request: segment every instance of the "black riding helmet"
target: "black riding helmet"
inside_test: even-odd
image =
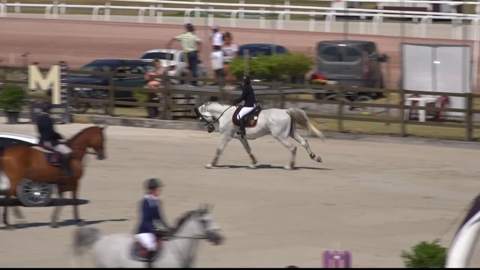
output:
[[[244,84],[250,84],[250,80],[249,76],[243,76],[242,81]]]
[[[156,178],[149,178],[151,179],[147,179],[146,184],[146,188],[147,190],[151,190],[157,188],[162,187],[164,186],[160,179]]]

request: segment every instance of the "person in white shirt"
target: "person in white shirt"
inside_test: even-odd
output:
[[[220,31],[220,29],[218,25],[214,25],[213,27],[212,25],[212,34],[211,36],[212,50],[214,46],[223,46],[223,35]]]
[[[223,63],[224,61],[223,57],[223,53],[220,46],[214,46],[211,55],[211,60],[212,68],[214,71],[216,81],[217,80],[223,80],[223,79],[225,75],[223,67]]]
[[[224,70],[226,77],[227,81],[226,85],[226,89],[231,90],[235,89],[234,88],[229,81],[234,80],[230,73],[230,64],[233,60],[238,54],[238,47],[237,45],[233,43],[233,38],[231,33],[227,31],[224,35],[224,45],[222,46],[222,50],[224,57]]]

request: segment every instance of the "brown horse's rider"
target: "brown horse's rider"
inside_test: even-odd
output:
[[[42,111],[37,119],[37,131],[40,135],[40,140],[39,144],[42,145],[62,154],[61,162],[63,175],[65,177],[69,177],[73,175],[72,171],[70,167],[72,155],[72,150],[68,146],[58,141],[63,139],[62,135],[57,132],[54,127],[54,122],[50,116],[52,105],[47,102],[42,105]]]

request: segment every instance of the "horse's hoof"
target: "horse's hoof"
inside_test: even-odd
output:
[[[292,170],[292,167],[290,166],[284,166],[284,169],[287,170]]]
[[[84,220],[79,219],[76,221],[76,225],[79,226],[84,226],[85,224]]]
[[[207,164],[205,167],[205,168],[210,169],[212,169],[214,166],[211,164]]]
[[[50,227],[53,228],[58,228],[59,226],[57,222],[52,222],[51,224],[50,222]]]
[[[250,169],[256,169],[257,168],[256,164],[251,164],[247,167]]]
[[[318,156],[317,155],[316,160],[317,162],[322,163],[322,158]]]

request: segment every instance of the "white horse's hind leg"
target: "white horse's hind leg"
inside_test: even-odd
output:
[[[227,144],[232,138],[232,136],[228,134],[225,133],[221,135],[221,140],[217,148],[215,157],[214,158],[211,164],[207,164],[206,167],[207,168],[209,169],[215,167],[217,163],[220,156],[225,148]]]
[[[316,161],[318,162],[322,162],[322,160],[320,156],[316,156],[312,151],[307,141],[307,140],[300,136],[296,130],[292,128],[290,136],[293,138],[305,148],[309,155],[311,159]]]
[[[289,140],[288,142],[288,137],[286,138],[282,138],[274,136],[274,138],[275,138],[287,148],[291,153],[291,158],[290,163],[286,166],[283,167],[288,170],[292,170],[295,164],[296,153],[297,149]]]
[[[253,169],[256,168],[256,165],[258,162],[254,156],[251,151],[251,149],[247,140],[242,138],[239,138],[240,141],[244,147],[246,151],[251,159],[252,163],[249,167]]]

